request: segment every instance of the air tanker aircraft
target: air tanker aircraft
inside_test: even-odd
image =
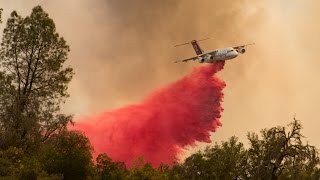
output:
[[[200,47],[198,43],[200,41],[202,41],[210,38],[205,38],[207,39],[197,40],[193,40],[190,42],[182,44],[177,45],[175,46],[180,46],[188,44],[191,44],[193,47],[197,56],[192,57],[187,59],[175,61],[175,63],[180,62],[186,62],[191,60],[195,61],[196,60],[200,63],[213,63],[216,61],[223,61],[230,60],[237,57],[240,54],[238,53],[243,54],[246,52],[245,46],[251,45],[255,44],[254,43],[243,45],[232,47],[223,48],[212,50],[214,51],[207,52],[205,53]]]

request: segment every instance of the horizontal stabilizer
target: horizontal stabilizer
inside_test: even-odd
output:
[[[236,49],[239,48],[240,48],[251,45],[254,45],[256,43],[251,43],[249,44],[248,44],[232,47]]]
[[[203,41],[211,38],[205,38],[203,39],[197,40],[193,40],[189,42],[184,43],[176,45],[173,47],[181,46],[185,45],[190,44],[193,42],[196,42]]]

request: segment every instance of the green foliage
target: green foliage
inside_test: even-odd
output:
[[[262,139],[259,139],[257,134],[253,133],[249,133],[248,136],[251,146],[248,151],[249,155],[249,170],[252,178],[256,179],[257,178],[262,177],[266,179],[309,179],[316,176],[319,177],[319,159],[317,149],[313,146],[306,144],[305,146],[302,141],[303,136],[301,133],[302,126],[298,120],[294,119],[294,121],[288,125],[290,129],[287,131],[285,127],[276,127],[269,129],[265,129],[261,131]]]
[[[64,179],[88,179],[93,173],[93,167],[92,158],[91,154],[92,148],[88,139],[81,133],[74,131],[63,131],[62,133],[56,134],[49,138],[47,142],[43,146],[40,152],[40,161],[45,171],[50,174],[59,174],[63,175]]]
[[[242,143],[239,143],[236,137],[232,137],[226,142],[222,142],[222,144],[211,147],[207,147],[204,151],[195,153],[186,159],[184,163],[175,165],[172,169],[172,171],[177,172],[181,179],[275,179],[283,179],[287,180],[302,179],[320,179],[320,163],[317,149],[313,146],[303,144],[302,140],[303,136],[301,133],[302,126],[298,120],[294,119],[293,122],[289,124],[289,131],[284,127],[275,127],[268,129],[261,130],[261,138],[255,133],[249,133],[248,138],[251,146],[247,149],[245,149]]]
[[[91,175],[93,170],[93,166],[91,154],[91,147],[88,139],[79,133],[66,131],[66,126],[71,120],[71,116],[60,114],[60,104],[68,97],[67,90],[67,86],[73,75],[72,67],[63,67],[69,51],[69,47],[63,38],[58,35],[53,21],[41,7],[37,6],[32,11],[31,15],[26,17],[22,17],[15,11],[12,12],[4,30],[0,51],[0,155],[0,176],[6,179],[70,179],[74,178],[81,179],[85,179]]]
[[[67,59],[67,55],[69,48],[64,39],[60,37],[56,31],[55,25],[53,21],[41,7],[37,6],[32,11],[31,15],[24,18],[13,11],[5,26],[0,52],[0,59],[1,67],[0,79],[2,94],[0,97],[0,124],[3,146],[8,146],[25,147],[38,141],[45,141],[51,134],[64,128],[71,119],[71,116],[59,114],[60,107],[60,103],[64,102],[64,98],[68,97],[67,91],[67,85],[71,80],[73,73],[70,67],[64,68],[63,65]]]
[[[232,137],[226,142],[222,142],[221,146],[216,144],[214,147],[207,147],[205,151],[204,152],[204,158],[211,167],[208,171],[215,172],[215,173],[210,175],[211,177],[215,177],[218,179],[241,179],[246,176],[246,170],[245,172],[247,160],[247,152],[244,147],[242,143],[238,142],[238,138],[234,137]]]
[[[245,177],[245,170],[247,159],[247,152],[244,148],[242,143],[239,143],[237,137],[231,137],[228,142],[224,142],[220,145],[217,144],[212,147],[208,147],[202,152],[198,152],[194,154],[187,158],[183,164],[178,167],[178,170],[182,176],[182,179],[237,179]]]
[[[19,148],[11,147],[6,150],[2,151],[0,151],[0,179],[26,179],[30,180],[35,179],[46,179],[55,180],[62,179],[62,177],[58,175],[55,174],[49,175],[41,168],[41,165],[37,157],[28,155],[24,153],[23,149]]]
[[[110,158],[105,154],[101,154],[97,157],[96,161],[97,163],[96,168],[98,172],[99,179],[104,180],[114,180],[123,179],[125,178],[127,174],[127,170],[124,163],[117,162],[113,162],[111,158]]]
[[[148,180],[160,180],[164,179],[164,178],[161,173],[157,172],[150,164],[146,164],[142,167],[138,168],[132,168],[130,171],[127,179],[135,180],[139,180],[143,179]]]
[[[23,168],[20,170],[18,175],[19,179],[23,179],[34,180],[40,179],[57,180],[62,180],[63,178],[64,177],[60,174],[49,174],[43,169],[38,157],[36,156],[31,156],[25,155],[23,161]]]
[[[106,154],[100,154],[97,158],[96,163],[97,161],[96,168],[97,174],[96,178],[98,179],[105,180],[118,180],[122,179],[127,180],[142,180],[140,179],[149,180],[155,180],[178,179],[178,178],[174,172],[170,170],[169,166],[162,164],[157,168],[152,167],[151,164],[145,162],[142,156],[135,159],[131,168],[127,170],[124,163],[117,162],[113,162]]]
[[[24,154],[23,150],[18,148],[12,147],[11,147],[6,150],[2,151],[0,151],[0,176],[3,177],[11,177],[15,176],[22,170],[23,166],[22,162],[24,155]]]
[[[2,13],[3,9],[1,7],[0,9],[0,23],[2,23]]]
[[[134,160],[133,165],[129,171],[129,172],[126,179],[131,180],[164,180],[169,179],[169,175],[167,171],[167,166],[163,165],[162,165],[157,169],[153,168],[151,164],[144,161],[143,157],[138,157],[138,158]]]

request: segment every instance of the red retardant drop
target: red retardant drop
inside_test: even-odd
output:
[[[221,124],[219,120],[223,109],[221,105],[225,83],[214,74],[224,68],[224,61],[212,64],[195,68],[192,73],[180,80],[159,89],[155,91],[140,103],[128,106],[111,111],[105,112],[97,116],[78,120],[73,127],[69,127],[70,129],[83,131],[89,139],[95,150],[94,157],[101,153],[105,153],[115,161],[119,161],[124,162],[129,168],[134,159],[143,156],[145,162],[149,162],[155,167],[162,163],[171,165],[177,160],[177,156],[183,149],[186,145],[194,145],[196,141],[210,143],[210,132],[214,132]]]

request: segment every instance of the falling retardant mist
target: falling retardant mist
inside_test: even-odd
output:
[[[136,104],[126,106],[122,108],[102,113],[99,115],[81,119],[75,121],[75,125],[70,127],[71,129],[83,131],[90,141],[94,148],[94,157],[98,154],[105,153],[115,161],[119,161],[124,162],[130,168],[132,161],[138,157],[143,157],[146,162],[150,163],[154,166],[158,166],[161,162],[170,165],[177,160],[177,156],[183,149],[186,145],[194,145],[196,141],[203,142],[210,142],[210,132],[214,132],[221,124],[219,120],[223,109],[221,105],[223,97],[223,89],[226,84],[215,75],[218,71],[222,70],[224,66],[224,62],[217,62],[217,63],[201,66],[193,69],[192,73],[181,79],[164,87],[160,88],[153,92],[141,102]]]

